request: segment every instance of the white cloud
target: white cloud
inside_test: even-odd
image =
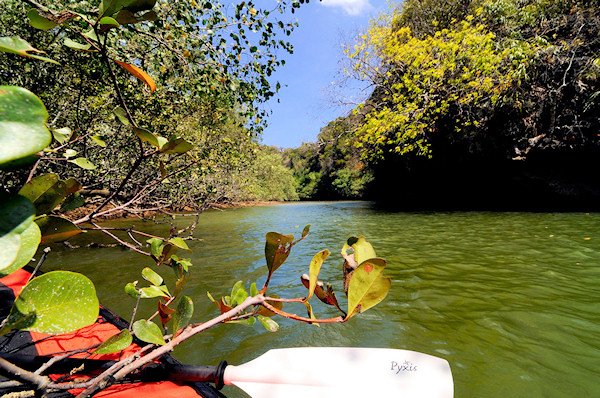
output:
[[[343,9],[347,14],[352,15],[358,15],[371,9],[372,7],[369,2],[369,0],[321,0],[320,4],[330,7],[339,7]]]

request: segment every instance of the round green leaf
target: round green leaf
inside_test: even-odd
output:
[[[125,329],[119,333],[110,337],[110,338],[103,342],[99,347],[94,350],[94,354],[108,354],[118,352],[123,350],[130,346],[132,342],[133,338],[129,330]]]
[[[165,342],[160,329],[156,324],[151,321],[145,320],[138,320],[133,324],[132,329],[136,337],[145,342],[153,344],[161,345],[165,345]]]
[[[98,317],[99,309],[99,304],[94,285],[87,277],[77,273],[65,271],[54,271],[42,275],[34,279],[27,284],[16,299],[10,313],[5,328],[13,329],[25,318],[34,315],[35,319],[25,325],[17,328],[50,334],[59,334],[71,332],[94,323]]]
[[[12,263],[7,266],[8,267],[0,270],[0,277],[8,275],[21,268],[29,262],[36,252],[41,240],[41,233],[39,228],[36,223],[32,222],[24,232],[20,234],[20,244],[15,258]],[[0,249],[4,254],[4,250]]]
[[[37,29],[44,30],[48,30],[53,28],[57,26],[57,23],[54,22],[45,18],[40,15],[38,9],[31,9],[27,14],[29,21],[30,25]]]
[[[0,164],[32,155],[42,150],[50,144],[52,137],[45,125],[48,115],[45,107],[39,98],[29,91],[20,87],[0,86]]]
[[[56,216],[42,216],[34,220],[40,228],[42,236],[41,243],[51,243],[64,241],[82,232],[80,228],[75,225],[70,221],[64,218]]]

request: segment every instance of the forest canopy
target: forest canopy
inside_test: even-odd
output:
[[[332,197],[353,197],[385,199],[409,206],[464,208],[528,208],[597,206],[600,191],[594,171],[599,167],[600,15],[597,1],[577,1],[505,0],[451,1],[407,0],[371,21],[369,28],[345,49],[351,65],[345,70],[350,76],[365,82],[373,89],[368,98],[350,114],[331,123],[322,130],[317,143],[287,153],[299,184],[300,197]],[[341,176],[348,176],[358,190],[335,190]]]
[[[261,10],[251,2],[242,2],[235,7],[213,2],[176,2],[158,1],[150,10],[137,14],[123,9],[97,32],[86,28],[84,21],[98,9],[98,2],[81,1],[45,2],[39,6],[47,11],[38,11],[25,1],[8,0],[3,2],[3,17],[0,23],[0,35],[7,40],[17,36],[55,62],[43,62],[27,57],[5,54],[0,57],[0,80],[3,85],[18,85],[36,94],[46,106],[50,117],[47,123],[54,136],[53,143],[40,158],[32,159],[28,169],[3,171],[0,183],[6,191],[15,192],[32,176],[49,172],[62,176],[69,173],[83,184],[82,196],[101,196],[116,189],[129,169],[144,137],[177,137],[194,145],[191,151],[170,156],[145,157],[115,199],[122,203],[135,198],[140,207],[205,208],[213,203],[244,200],[292,200],[296,198],[290,171],[283,166],[282,159],[258,141],[268,116],[262,104],[275,95],[281,85],[272,78],[273,71],[285,63],[283,57],[294,50],[285,39],[298,24],[290,13],[299,3],[283,2]],[[117,88],[118,96],[112,95],[115,78],[124,81]],[[114,60],[109,71],[103,59]],[[119,105],[119,97],[128,105],[127,109]],[[96,45],[100,33],[103,46]],[[60,17],[66,20],[61,23],[52,22]],[[140,189],[153,185],[141,195]]]

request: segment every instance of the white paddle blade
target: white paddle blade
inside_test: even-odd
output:
[[[341,397],[345,398],[386,397],[453,398],[453,381],[450,366],[446,360],[418,352],[395,349],[372,348],[310,347],[302,347],[271,350],[259,357],[243,365],[226,367],[223,381],[228,385],[234,384],[254,398],[328,398]]]

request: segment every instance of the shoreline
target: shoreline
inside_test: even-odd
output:
[[[148,210],[140,209],[134,212],[123,210],[104,216],[100,216],[94,219],[101,221],[153,217],[159,215],[165,215],[197,213],[201,213],[198,210],[188,206],[181,208],[167,208],[160,210],[150,209]],[[276,201],[236,201],[234,202],[220,203],[214,204],[202,211],[211,210],[220,210],[238,208],[255,207],[277,205],[292,202]],[[97,207],[91,204],[88,204],[73,210],[57,214],[70,220],[76,220],[84,217],[91,213]],[[115,208],[111,205],[107,205],[106,209]]]

